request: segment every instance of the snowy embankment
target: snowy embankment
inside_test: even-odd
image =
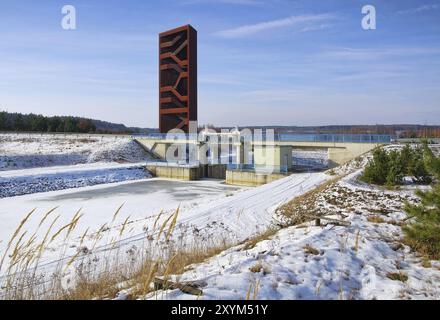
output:
[[[118,136],[82,135],[68,134],[64,135],[38,134],[21,134],[0,134],[0,171],[70,165],[101,162],[131,163],[140,162],[149,158],[141,148],[129,137]]]
[[[143,179],[151,177],[148,172],[142,169],[140,163],[149,159],[148,155],[133,141],[129,137],[89,135],[84,136],[80,135],[18,134],[0,134],[0,198],[51,191],[125,181]]]
[[[84,187],[117,182],[150,178],[151,176],[145,169],[143,163],[135,164],[113,164],[97,163],[95,164],[32,169],[5,171],[0,171],[0,198],[12,197],[29,194]]]
[[[357,183],[356,177],[361,171],[357,171],[339,181],[330,184],[310,202],[302,202],[303,212],[320,212],[333,219],[343,220],[349,226],[341,226],[326,224],[327,220],[322,220],[322,226],[316,226],[314,222],[305,223],[280,230],[273,236],[258,243],[253,248],[242,245],[230,249],[201,264],[190,266],[184,274],[171,278],[176,281],[197,283],[203,291],[203,295],[199,297],[190,296],[178,290],[156,292],[149,298],[154,299],[245,299],[249,293],[251,299],[255,295],[257,299],[440,299],[440,263],[436,261],[427,261],[413,252],[402,242],[403,236],[401,227],[406,221],[406,215],[403,211],[404,201],[418,202],[412,191],[386,191]]]

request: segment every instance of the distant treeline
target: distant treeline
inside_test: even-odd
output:
[[[41,115],[33,114],[10,113],[5,111],[0,111],[0,131],[27,132],[39,132],[62,133],[88,133],[111,134],[129,134],[136,133],[155,132],[155,129],[128,127],[122,124],[118,124],[99,120],[68,116],[59,116],[49,117]]]
[[[0,111],[0,131],[33,132],[89,133],[110,134],[138,134],[158,132],[158,128],[146,128],[128,127],[122,124],[118,124],[99,120],[68,116],[63,116],[47,117],[42,115],[32,114],[10,113],[4,111]],[[396,124],[392,125],[340,125],[318,126],[251,126],[246,128],[251,129],[274,129],[276,133],[282,134],[286,133],[305,134],[303,133],[324,134],[383,134],[395,136],[401,138],[440,138],[440,126],[413,125],[403,124]],[[220,132],[221,128],[210,124],[206,124],[210,128]],[[205,128],[205,125],[199,125],[199,131]],[[233,127],[223,127],[232,131]]]
[[[19,131],[29,132],[61,132],[84,133],[95,133],[97,129],[92,120],[88,119],[72,117],[46,117],[41,115],[31,114],[10,113],[2,111],[4,112],[0,112],[0,131],[14,131],[21,132]]]

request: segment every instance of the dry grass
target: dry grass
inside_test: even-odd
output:
[[[154,283],[157,278],[167,280],[172,278],[175,282],[179,275],[188,270],[191,266],[202,262],[237,244],[228,238],[202,238],[189,234],[186,241],[181,228],[177,236],[173,235],[178,227],[179,208],[169,215],[161,211],[155,220],[153,230],[146,234],[142,247],[134,251],[119,248],[117,240],[123,240],[131,221],[128,216],[119,226],[114,224],[122,208],[121,205],[114,214],[110,223],[104,224],[95,233],[88,229],[75,240],[79,243],[77,254],[67,258],[65,251],[68,243],[72,243],[72,236],[82,216],[81,210],[75,213],[70,222],[58,227],[57,222],[60,216],[55,214],[56,208],[44,214],[34,233],[28,232],[26,224],[35,210],[26,215],[15,231],[1,259],[2,264],[6,262],[2,272],[5,276],[0,285],[0,299],[15,300],[54,300],[58,299],[67,300],[113,299],[123,290],[128,293],[127,297],[133,299],[141,299],[156,290]],[[47,249],[60,243],[65,244],[60,253],[60,262],[56,264],[48,277],[40,269],[41,260]],[[279,229],[272,228],[242,243],[244,249],[251,249],[259,242],[273,236]],[[102,248],[100,240],[106,239],[108,230],[115,230],[120,239],[113,238],[105,244],[109,249],[95,254],[95,249]],[[259,287],[254,285],[250,297],[256,298]],[[89,247],[83,245],[88,241]],[[48,229],[42,231],[43,226]]]
[[[250,272],[255,273],[259,273],[264,269],[262,264],[260,263],[262,262],[259,262],[257,263],[251,267],[249,269]]]
[[[308,244],[303,248],[303,249],[306,254],[317,255],[321,254],[319,253],[321,252],[317,249]]]
[[[281,229],[273,227],[266,230],[266,231],[259,234],[246,240],[243,245],[243,250],[249,250],[255,247],[259,242],[270,239],[273,236]]]
[[[353,248],[354,251],[357,252],[358,252],[359,248],[360,234],[360,229],[358,229],[356,233],[355,244]]]
[[[425,257],[422,261],[421,265],[425,268],[431,268],[432,266],[432,264],[430,260],[426,258]]]
[[[408,276],[405,273],[401,272],[391,272],[393,273],[388,273],[387,276],[390,279],[396,281],[406,282],[408,280]]]
[[[124,281],[124,276],[121,274],[111,274],[107,272],[95,279],[79,279],[75,284],[74,288],[67,290],[61,290],[54,299],[63,300],[79,300],[102,299],[111,299],[115,297],[120,290],[118,283]]]
[[[252,300],[257,300],[260,286],[260,279],[259,279],[255,282],[251,282],[245,298],[246,301]]]
[[[269,273],[269,269],[263,265],[263,263],[259,261],[256,264],[249,268],[249,271],[253,273],[263,273],[261,274],[265,275]]]
[[[432,249],[432,243],[427,243],[420,241],[415,240],[405,237],[402,241],[403,244],[409,246],[412,250],[425,259],[439,260],[440,259],[440,255],[438,252],[434,252]]]
[[[371,223],[383,223],[387,222],[381,217],[377,215],[371,215],[367,217],[367,221]]]
[[[323,212],[321,207],[317,206],[319,197],[326,191],[332,188],[339,179],[340,181],[340,177],[328,181],[322,184],[318,187],[299,196],[287,203],[278,208],[276,212],[283,219],[283,223],[279,222],[282,227],[301,224],[305,222],[314,220],[316,218],[311,218],[310,216],[314,217],[323,215],[328,212]]]
[[[392,212],[388,209],[383,207],[378,207],[380,208],[374,208],[370,210],[373,213],[385,215],[387,215]]]

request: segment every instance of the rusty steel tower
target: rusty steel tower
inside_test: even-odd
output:
[[[160,93],[159,100],[159,128],[161,133],[166,133],[172,129],[178,128],[188,133],[190,121],[197,121],[197,32],[191,25],[187,25],[164,32],[159,35],[159,89]]]

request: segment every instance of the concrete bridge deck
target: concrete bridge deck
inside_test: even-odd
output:
[[[391,136],[383,135],[361,135],[329,134],[281,134],[264,137],[255,136],[253,139],[232,133],[226,134],[213,134],[207,134],[205,141],[195,134],[186,135],[184,134],[177,134],[169,135],[155,134],[143,136],[134,136],[133,138],[140,144],[155,154],[165,159],[169,146],[182,144],[199,146],[206,145],[219,147],[224,144],[229,144],[242,150],[247,143],[252,150],[256,147],[289,146],[295,149],[324,149],[328,151],[328,158],[331,167],[343,164],[381,145],[391,143]]]

